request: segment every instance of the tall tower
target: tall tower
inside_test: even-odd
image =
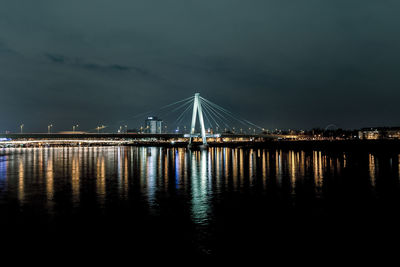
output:
[[[193,109],[191,127],[189,143],[189,147],[191,146],[192,142],[192,134],[193,136],[195,134],[195,130],[197,115],[198,114],[201,129],[201,133],[203,145],[202,147],[205,148],[208,146],[207,144],[205,128],[204,123],[202,108],[201,103],[200,95],[201,94],[197,93],[195,95]]]

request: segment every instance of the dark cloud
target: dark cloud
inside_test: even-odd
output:
[[[65,63],[67,61],[65,57],[61,55],[51,54],[46,54],[46,57],[52,61],[52,62],[59,63]]]
[[[146,70],[136,67],[127,66],[116,64],[104,64],[91,62],[84,60],[86,59],[73,58],[69,58],[65,56],[57,54],[47,54],[49,53],[45,54],[45,55],[47,59],[54,63],[68,65],[74,67],[78,67],[96,71],[105,71],[109,70],[122,71],[134,71],[143,75],[146,75],[150,73]]]
[[[4,54],[6,53],[15,55],[19,55],[17,54],[19,53],[9,47],[4,43],[0,40],[0,53],[4,53]]]
[[[18,129],[18,123],[23,121],[27,130],[37,131],[45,129],[50,120],[61,130],[78,121],[82,127],[93,128],[99,123],[113,123],[200,92],[205,97],[266,128],[299,128],[322,127],[332,123],[345,128],[353,128],[371,125],[400,125],[400,112],[396,104],[400,96],[400,77],[397,73],[400,66],[400,19],[397,12],[400,7],[399,1],[347,0],[328,1],[268,0],[210,0],[200,1],[190,0],[136,1],[80,0],[62,1],[40,0],[3,0],[0,13],[0,73],[2,108],[7,114],[0,117],[0,131]],[[142,119],[128,122],[133,125],[140,125]]]

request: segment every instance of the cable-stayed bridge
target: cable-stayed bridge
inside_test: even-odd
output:
[[[161,107],[154,111],[151,111],[137,115],[133,118],[143,117],[147,115],[156,115],[169,120],[164,129],[160,129],[155,133],[150,133],[147,128],[140,127],[139,131],[133,133],[123,132],[104,132],[108,129],[113,129],[112,125],[107,126],[101,125],[91,131],[85,132],[74,132],[50,133],[50,127],[48,133],[23,133],[21,128],[21,133],[7,134],[0,134],[0,142],[7,143],[21,144],[45,141],[52,144],[77,143],[85,144],[90,142],[95,143],[109,141],[120,143],[139,142],[141,141],[159,143],[165,142],[176,143],[187,143],[188,147],[198,145],[203,148],[207,148],[209,139],[212,143],[219,142],[233,142],[242,141],[242,142],[274,138],[274,136],[265,134],[264,129],[254,123],[240,117],[226,109],[200,96],[197,92],[195,95]],[[118,124],[123,124],[128,122],[128,120],[118,122]]]
[[[254,123],[242,118],[241,117],[209,100],[202,97],[197,92],[195,95],[158,108],[153,110],[138,114],[128,119],[120,121],[116,123],[105,126],[98,126],[101,127],[107,127],[107,129],[115,129],[118,127],[123,128],[122,126],[126,124],[131,124],[133,120],[138,118],[142,119],[147,116],[161,117],[168,125],[168,130],[163,128],[161,132],[180,133],[192,133],[193,128],[199,123],[198,133],[202,133],[203,129],[206,134],[213,133],[226,133],[255,134],[264,131],[263,127],[259,126]],[[98,127],[91,130],[94,131],[98,130]],[[142,126],[139,130],[143,130]]]

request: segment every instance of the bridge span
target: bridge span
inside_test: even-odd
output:
[[[202,136],[195,134],[181,134],[165,133],[157,134],[143,133],[139,134],[135,133],[67,133],[69,134],[61,133],[14,133],[12,134],[0,134],[0,147],[15,146],[13,147],[26,146],[55,146],[96,145],[149,145],[158,146],[162,145],[175,146],[184,146],[189,144],[191,139],[193,143],[202,143]],[[210,145],[215,145],[241,143],[247,143],[260,142],[277,139],[277,136],[269,135],[227,134],[214,134],[206,135]]]
[[[184,138],[197,137],[201,138],[201,134],[192,134],[190,137],[189,134],[177,133],[111,133],[44,133],[7,133],[9,134],[0,133],[0,139],[66,139],[143,139],[148,138],[164,140],[173,139]],[[264,138],[271,139],[278,138],[278,135],[262,134],[240,134],[223,133],[219,134],[206,134],[206,138],[231,138],[235,139],[246,138]]]

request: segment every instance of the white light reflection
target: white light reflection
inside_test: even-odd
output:
[[[146,180],[147,190],[148,202],[151,208],[152,207],[156,205],[155,194],[157,187],[156,180],[157,182],[157,148],[155,147],[149,147],[151,148],[147,148],[147,154],[146,175]]]
[[[200,152],[192,152],[191,158],[192,160],[192,171],[191,169],[192,184],[191,188],[192,192],[192,215],[193,221],[197,224],[202,225],[206,225],[208,222],[208,216],[210,208],[209,203],[209,196],[211,188],[211,175],[209,167],[209,152],[204,150]],[[198,158],[198,154],[202,153],[200,158]]]
[[[275,155],[276,163],[275,161],[276,167],[276,171],[277,183],[280,187],[282,184],[282,152],[280,149],[279,153],[277,150]]]
[[[97,196],[100,203],[104,205],[106,192],[106,180],[105,176],[106,170],[104,155],[99,155],[97,156],[96,165],[96,182]]]

